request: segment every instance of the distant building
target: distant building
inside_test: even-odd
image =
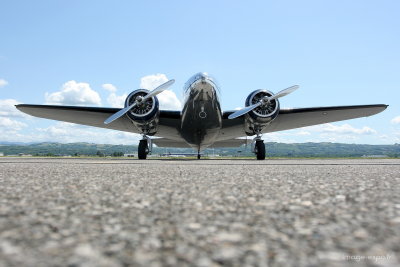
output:
[[[128,153],[124,154],[124,157],[136,157],[136,155],[132,153]]]
[[[190,157],[194,157],[198,155],[197,153],[168,153],[170,152],[161,154],[161,157],[185,157],[189,156]],[[204,154],[202,153],[199,154],[202,156],[204,156]]]
[[[2,152],[0,152],[0,156],[4,156],[4,153]]]
[[[385,158],[389,156],[385,155],[364,155],[361,157],[366,158]]]

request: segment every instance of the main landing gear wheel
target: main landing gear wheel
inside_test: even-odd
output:
[[[257,140],[255,146],[255,152],[257,156],[257,160],[265,160],[265,154],[266,156],[265,150],[265,146],[263,142],[263,140]]]
[[[201,155],[199,153],[197,156],[197,159],[200,159],[201,157]]]
[[[140,140],[138,148],[138,158],[141,159],[146,159],[149,149],[148,151],[148,145],[147,140]]]

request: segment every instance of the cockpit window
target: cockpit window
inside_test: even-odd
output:
[[[207,73],[201,72],[199,72],[191,77],[185,84],[184,89],[185,92],[190,88],[192,84],[198,80],[203,78],[207,80],[208,82],[212,83],[218,92],[218,94],[220,90],[218,84],[214,78]]]

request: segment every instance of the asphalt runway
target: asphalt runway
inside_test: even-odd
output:
[[[398,266],[400,262],[400,160],[379,159],[347,160],[265,160],[147,160],[16,158],[4,158],[0,159],[0,266],[290,266]]]

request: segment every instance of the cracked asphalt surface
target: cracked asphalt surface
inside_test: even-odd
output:
[[[199,160],[147,160],[14,158],[0,158],[0,266],[289,266],[398,266],[400,258],[400,160],[378,159],[330,160]]]

